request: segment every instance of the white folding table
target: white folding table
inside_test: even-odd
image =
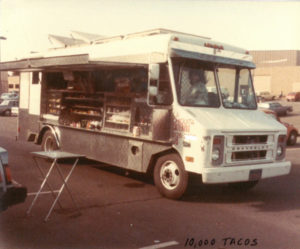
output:
[[[60,196],[65,187],[71,198],[73,203],[79,214],[80,214],[79,208],[74,199],[72,195],[69,187],[67,183],[77,165],[80,158],[84,158],[85,156],[79,154],[75,154],[62,151],[43,151],[41,152],[32,152],[33,158],[37,167],[39,170],[43,178],[43,180],[38,191],[35,196],[28,210],[27,209],[27,214],[31,214],[30,213],[36,201],[45,185],[46,184],[49,188],[54,200],[44,220],[46,222],[51,214],[57,201],[61,208],[59,201]],[[59,190],[53,190],[53,189],[47,180],[51,174],[51,173],[55,167],[62,181],[62,184]],[[63,176],[62,172],[58,163],[58,159],[70,159],[75,160],[71,168],[66,177]],[[47,160],[51,160],[52,163],[46,174],[42,169],[37,158],[41,158]],[[57,195],[54,193],[57,192]]]

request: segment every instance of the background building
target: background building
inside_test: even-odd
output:
[[[20,76],[18,72],[14,72],[11,76],[10,74],[7,79],[8,83],[8,92],[19,92]]]
[[[8,90],[8,79],[7,79],[8,77],[7,72],[3,71],[5,72],[0,72],[1,76],[0,74],[0,94],[3,93],[7,92]]]
[[[257,93],[264,91],[268,91],[273,94],[278,95],[282,94],[286,95],[290,92],[296,91],[300,91],[300,51],[296,50],[277,50],[275,51],[250,51],[250,54],[253,56],[253,60],[257,68],[253,72],[254,83],[255,89]]]
[[[8,73],[4,71],[5,72],[1,72],[0,85],[0,94],[10,92],[19,92],[20,77],[18,72],[10,72],[8,75]]]

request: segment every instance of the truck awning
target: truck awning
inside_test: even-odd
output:
[[[21,70],[19,71],[25,70],[42,69],[46,67],[56,66],[77,65],[86,64],[89,62],[89,58],[88,54],[83,54],[81,55],[64,56],[58,57],[51,57],[43,58],[45,57],[37,58],[32,58],[24,59],[16,61],[12,61],[0,63],[0,71],[16,71]]]
[[[250,68],[252,69],[256,68],[255,64],[253,62],[244,60],[234,59],[229,58],[225,57],[211,55],[197,52],[193,52],[179,49],[172,48],[171,57],[180,57],[194,59],[204,61],[221,64],[233,65]]]
[[[80,69],[85,68],[90,68],[102,66],[120,67],[137,66],[146,66],[142,64],[132,63],[113,62],[101,61],[89,61],[89,54],[82,54],[80,55],[61,56],[51,57],[29,58],[16,61],[12,61],[0,63],[0,71],[36,71],[40,70],[40,71],[49,69],[68,68],[76,68]]]

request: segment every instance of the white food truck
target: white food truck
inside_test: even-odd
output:
[[[203,37],[162,29],[158,29],[127,35],[95,39],[86,44],[54,49],[42,53],[34,54],[25,59],[0,63],[2,71],[20,71],[19,138],[40,144],[44,150],[59,150],[83,154],[89,158],[130,170],[153,174],[155,184],[162,195],[169,198],[178,199],[186,192],[190,173],[201,175],[204,184],[228,183],[232,188],[250,189],[261,179],[289,174],[292,164],[285,160],[286,141],[286,128],[275,120],[257,109],[256,98],[250,70],[256,68],[246,50]]]

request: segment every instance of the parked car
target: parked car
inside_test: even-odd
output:
[[[12,92],[10,93],[2,93],[0,97],[1,100],[18,100],[19,98],[19,94],[15,93],[16,92]]]
[[[0,104],[0,114],[6,116],[10,116],[11,114],[11,108],[14,107],[18,107],[19,105],[19,104],[17,100],[3,100]]]
[[[278,102],[264,102],[262,103],[258,103],[258,107],[260,108],[269,109],[275,112],[279,116],[286,116],[288,112],[292,112],[293,110],[292,106],[284,106],[282,105]]]
[[[8,153],[4,148],[0,147],[0,211],[4,211],[5,210],[10,206],[20,203],[24,202],[26,198],[27,194],[27,190],[25,187],[21,186],[14,186],[12,182],[12,179],[9,166],[8,163]]]
[[[275,100],[276,96],[267,91],[262,91],[264,92],[260,92],[258,95],[259,97],[262,101],[266,101]]]
[[[286,126],[287,130],[287,145],[295,145],[297,141],[297,137],[299,136],[299,132],[297,128],[293,125],[285,122],[282,122],[275,112],[271,110],[267,109],[263,109],[263,111],[267,114],[271,115],[272,117],[276,119],[281,123]]]
[[[290,92],[292,93],[288,93],[287,97],[286,95],[286,100],[289,101],[300,101],[300,92]]]

